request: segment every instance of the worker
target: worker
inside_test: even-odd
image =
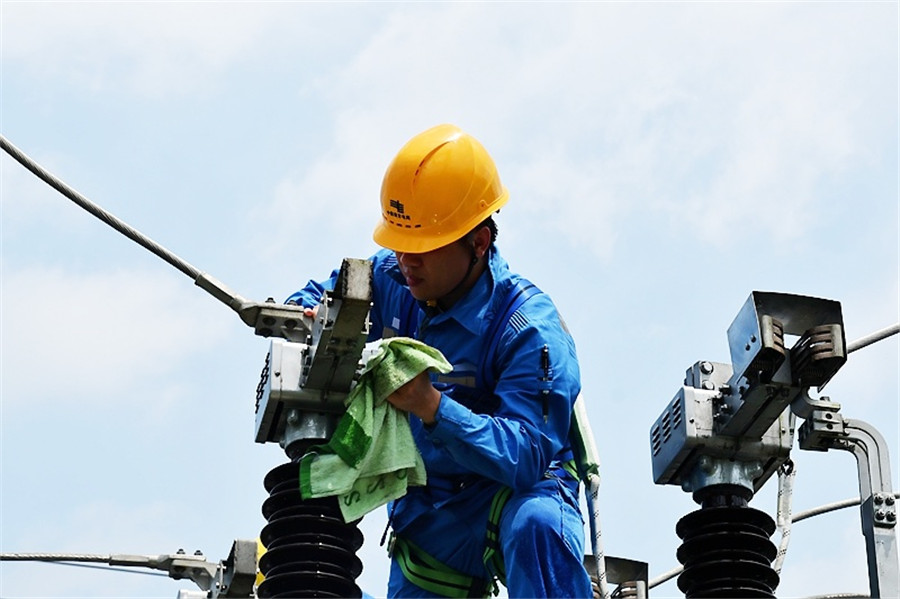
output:
[[[510,197],[489,154],[476,139],[455,126],[446,124],[427,129],[406,143],[387,168],[381,188],[381,219],[374,230],[374,241],[384,248],[373,256],[373,298],[370,340],[395,336],[414,337],[442,352],[454,369],[448,374],[422,373],[387,398],[392,405],[409,413],[412,433],[426,467],[428,482],[388,505],[392,560],[388,588],[388,597],[476,597],[488,594],[498,578],[506,586],[509,597],[592,597],[591,582],[583,564],[584,535],[569,437],[574,402],[580,390],[580,375],[574,342],[550,298],[510,269],[497,248],[495,215]],[[328,281],[311,281],[288,300],[312,309],[336,280],[337,270]]]

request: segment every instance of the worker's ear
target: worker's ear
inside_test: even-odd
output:
[[[480,259],[486,254],[491,242],[491,232],[489,227],[485,225],[472,232],[471,241],[474,256]]]

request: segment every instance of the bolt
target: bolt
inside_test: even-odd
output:
[[[886,517],[889,522],[895,522],[896,520],[896,514],[893,512],[888,512],[886,516]]]
[[[759,463],[754,463],[749,465],[747,469],[747,473],[749,476],[754,478],[762,474],[763,469]]]
[[[875,518],[880,521],[885,519],[886,515],[885,511],[883,510],[877,510],[875,514]]]
[[[895,498],[891,495],[887,495],[885,498],[885,503],[889,506],[894,504],[895,502]]]
[[[707,374],[707,375],[711,374],[714,370],[713,364],[707,361],[702,361],[700,364],[700,370],[703,374]]]
[[[875,494],[873,498],[874,502],[876,505],[880,505],[884,502],[884,498],[879,494]]]
[[[715,389],[715,384],[711,381],[707,380],[702,383],[702,388],[706,390],[710,390],[711,391]]]

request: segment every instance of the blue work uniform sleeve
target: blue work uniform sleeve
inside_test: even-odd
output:
[[[445,449],[457,463],[476,473],[516,489],[528,488],[543,476],[553,459],[567,443],[574,403],[580,390],[580,376],[574,343],[562,325],[555,308],[547,296],[529,299],[530,309],[518,316],[516,325],[508,326],[501,339],[498,363],[500,368],[494,393],[499,399],[499,408],[491,415],[477,414],[453,400],[452,396],[443,394],[434,425],[427,430],[427,436]]]
[[[288,297],[285,303],[293,303],[308,308],[313,308],[318,305],[325,291],[332,291],[340,271],[334,269],[329,278],[321,282],[317,281],[311,280],[305,286]]]
[[[367,341],[373,341],[381,338],[384,327],[380,309],[384,306],[399,301],[394,297],[386,297],[388,291],[382,288],[386,285],[379,285],[380,281],[395,262],[393,252],[382,250],[368,258],[373,264],[374,275],[373,302],[373,307],[370,313],[370,333]],[[320,302],[325,292],[334,290],[339,274],[339,269],[334,269],[329,277],[323,281],[309,280],[303,288],[293,293],[286,299],[286,303],[294,303],[307,308],[315,308]]]

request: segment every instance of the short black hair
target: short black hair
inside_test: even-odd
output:
[[[491,215],[489,217],[480,223],[470,231],[465,237],[466,239],[475,232],[486,226],[489,228],[491,235],[491,244],[495,243],[497,238],[498,230],[496,223]]]

